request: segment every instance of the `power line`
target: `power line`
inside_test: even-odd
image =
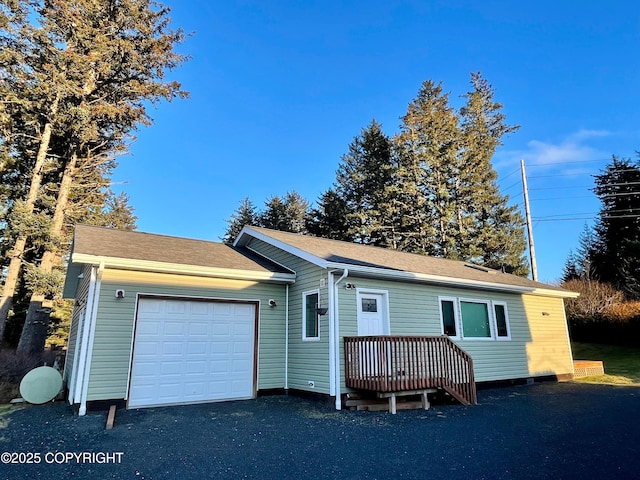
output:
[[[610,159],[600,159],[598,160],[583,160],[571,161],[555,162],[539,163],[533,164],[529,164],[528,167],[551,166],[557,165],[572,164],[578,164],[593,163],[606,162]]]
[[[572,186],[558,185],[560,186],[550,187],[541,187],[531,188],[528,190],[553,190],[562,188],[563,189],[574,188],[572,189],[581,188],[588,189],[593,187],[591,186]]]
[[[570,200],[582,198],[595,198],[595,196],[593,195],[581,195],[577,196],[555,197],[537,198],[531,199],[532,202],[535,201],[560,200]]]
[[[502,181],[503,181],[517,173],[521,172],[519,171],[521,170],[518,169],[514,170],[505,176],[499,179]]]

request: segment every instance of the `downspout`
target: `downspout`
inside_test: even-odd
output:
[[[329,376],[330,396],[335,396],[335,380],[336,368],[334,358],[335,360],[335,334],[334,319],[333,298],[334,298],[332,286],[334,282],[333,272],[329,271],[327,274],[327,286],[328,316],[329,332],[328,336],[329,346]]]
[[[335,364],[335,381],[336,403],[336,410],[341,410],[341,382],[340,359],[340,351],[339,347],[340,343],[339,315],[338,284],[348,276],[349,272],[347,268],[345,268],[341,277],[337,280],[333,286],[334,290],[334,297],[333,301],[334,317],[335,343],[334,348],[335,352],[335,356],[334,360]]]
[[[289,284],[286,284],[285,299],[285,374],[284,385],[285,393],[288,392],[288,374],[289,352]]]
[[[89,285],[86,302],[83,314],[79,320],[79,326],[76,343],[77,347],[77,354],[74,355],[74,359],[69,390],[69,404],[74,404],[79,403],[86,365],[87,347],[89,336],[89,326],[91,314],[93,307],[96,278],[96,266],[91,266]]]
[[[83,416],[86,414],[87,406],[86,404],[87,400],[88,386],[91,366],[93,346],[94,346],[95,329],[97,318],[102,275],[104,268],[104,263],[100,263],[97,271],[93,301],[90,317],[88,319],[89,334],[88,342],[86,346],[86,355],[84,371],[84,376],[81,389],[80,401],[79,416]]]

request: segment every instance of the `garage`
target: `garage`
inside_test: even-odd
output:
[[[256,303],[150,297],[139,299],[138,303],[128,403],[131,408],[253,398],[255,394],[255,361]]]

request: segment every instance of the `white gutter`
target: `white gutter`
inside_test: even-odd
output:
[[[329,262],[327,267],[343,270],[347,270],[354,274],[369,275],[373,277],[394,280],[417,281],[462,287],[466,287],[477,288],[516,293],[526,293],[536,295],[540,295],[565,298],[575,298],[580,295],[574,292],[539,288],[533,286],[529,287],[503,284],[478,280],[456,278],[437,275],[408,272],[375,267],[357,266],[349,264],[334,262]]]
[[[349,270],[345,268],[341,277],[332,285],[334,292],[334,297],[333,299],[335,339],[334,350],[335,354],[334,358],[335,380],[336,410],[341,410],[341,383],[339,346],[340,342],[339,315],[338,284],[348,276]]]
[[[162,273],[167,273],[207,277],[223,278],[245,280],[264,281],[278,283],[294,283],[296,274],[273,272],[265,271],[265,272],[227,268],[209,267],[169,263],[153,261],[100,256],[76,253],[71,258],[72,263],[93,264],[103,264],[108,268],[115,268]]]
[[[101,283],[102,273],[105,265],[101,263],[98,268],[95,277],[95,286],[92,301],[92,306],[90,312],[90,317],[87,317],[88,335],[88,341],[85,348],[86,355],[82,383],[80,393],[80,401],[79,416],[83,416],[86,414],[87,406],[86,407],[90,371],[96,324]]]
[[[288,375],[289,353],[289,285],[287,283],[285,293],[285,372],[284,387],[285,391],[288,391]]]

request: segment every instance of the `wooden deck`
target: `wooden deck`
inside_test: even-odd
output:
[[[344,337],[345,373],[345,383],[348,388],[377,392],[382,394],[412,391],[425,391],[435,388],[442,388],[463,404],[476,404],[477,400],[472,358],[447,336],[362,336],[362,337]]]

